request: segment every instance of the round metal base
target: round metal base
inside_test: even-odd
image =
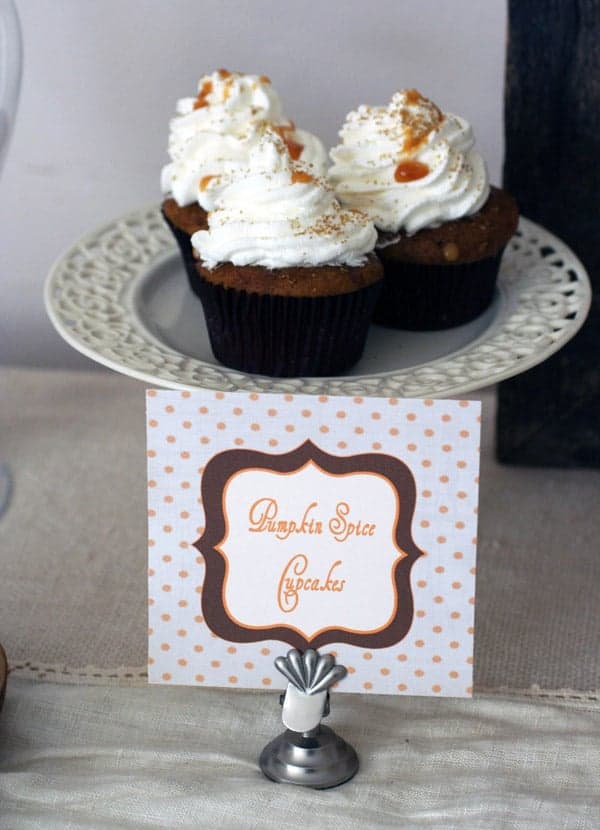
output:
[[[341,784],[353,777],[358,770],[359,762],[355,750],[331,729],[322,725],[313,733],[303,734],[287,730],[272,741],[263,749],[259,762],[262,771],[270,779],[279,783],[288,783],[320,789],[330,788]]]

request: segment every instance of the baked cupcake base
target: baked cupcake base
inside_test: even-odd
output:
[[[476,214],[446,223],[438,227],[424,229],[410,236],[402,234],[396,242],[378,248],[377,253],[384,266],[384,286],[373,316],[374,322],[393,327],[410,330],[436,330],[462,325],[480,315],[492,301],[503,251],[507,242],[517,229],[518,210],[514,199],[504,191],[492,187],[487,203]]]
[[[349,276],[358,283],[355,290],[321,296],[309,295],[310,276],[297,273],[311,269],[298,268],[273,271],[266,269],[228,267],[224,274],[218,273],[224,266],[209,272],[197,263],[195,291],[202,301],[212,349],[216,358],[226,366],[246,372],[278,377],[319,376],[339,375],[353,366],[362,356],[372,313],[380,291],[382,270],[373,256],[367,265],[360,268],[325,266],[327,270],[340,272],[339,277],[347,283]],[[263,288],[267,285],[286,293],[263,293],[239,288],[232,284],[243,278],[246,269],[256,277],[247,279],[248,285]],[[357,274],[350,272],[362,272],[363,280],[357,279]],[[299,293],[305,288],[305,297]]]
[[[385,278],[382,290],[373,315],[373,322],[385,326],[408,330],[436,330],[463,325],[479,316],[492,302],[502,255],[502,249],[497,255],[480,261],[458,265],[432,266],[390,261],[385,264]]]
[[[203,230],[207,228],[207,213],[198,204],[180,207],[173,198],[164,200],[161,206],[161,212],[165,221],[172,233],[177,243],[184,265],[190,286],[197,295],[196,260],[191,243],[191,236],[198,230]]]

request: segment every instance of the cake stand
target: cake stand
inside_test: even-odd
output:
[[[362,360],[348,373],[339,377],[275,379],[231,370],[219,364],[211,352],[200,301],[191,292],[173,238],[163,222],[158,205],[151,205],[118,218],[80,239],[61,256],[50,271],[45,288],[45,307],[55,328],[71,346],[98,363],[154,386],[191,390],[201,388],[265,392],[301,392],[313,394],[413,397],[455,397],[519,374],[549,357],[573,337],[585,320],[591,301],[590,283],[581,262],[565,244],[541,227],[523,217],[503,257],[495,299],[488,311],[469,324],[439,332],[406,332],[372,326]]]

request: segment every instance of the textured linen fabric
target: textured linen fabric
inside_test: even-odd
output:
[[[0,720],[0,830],[48,830],[154,828],[361,828],[408,828],[412,830],[596,830],[600,825],[600,708],[590,705],[559,705],[498,697],[464,700],[333,695],[330,725],[357,748],[362,766],[354,780],[339,788],[322,792],[267,782],[256,763],[262,747],[282,729],[277,694],[196,688],[73,686],[11,678],[7,701]]]
[[[106,675],[108,681],[140,681],[146,662],[146,513],[144,384],[109,372],[75,372],[2,368],[0,372],[0,460],[10,464],[14,481],[11,502],[0,520],[0,637],[12,666],[27,675],[50,675],[64,679],[92,679],[94,674]],[[495,397],[490,390],[481,395],[483,409],[475,652],[475,687],[525,689],[536,685],[545,690],[568,689],[592,692],[600,688],[600,616],[598,609],[600,514],[600,471],[508,468],[493,461]]]

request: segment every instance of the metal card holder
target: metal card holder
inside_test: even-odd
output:
[[[337,664],[331,654],[320,655],[315,649],[308,649],[302,653],[292,648],[286,655],[275,658],[275,666],[288,680],[287,690],[280,697],[283,724],[288,728],[264,748],[260,756],[259,764],[266,777],[278,783],[288,783],[319,789],[335,787],[351,779],[359,769],[359,760],[354,748],[328,727],[321,724],[321,719],[330,713],[330,688],[347,675],[346,667]]]

